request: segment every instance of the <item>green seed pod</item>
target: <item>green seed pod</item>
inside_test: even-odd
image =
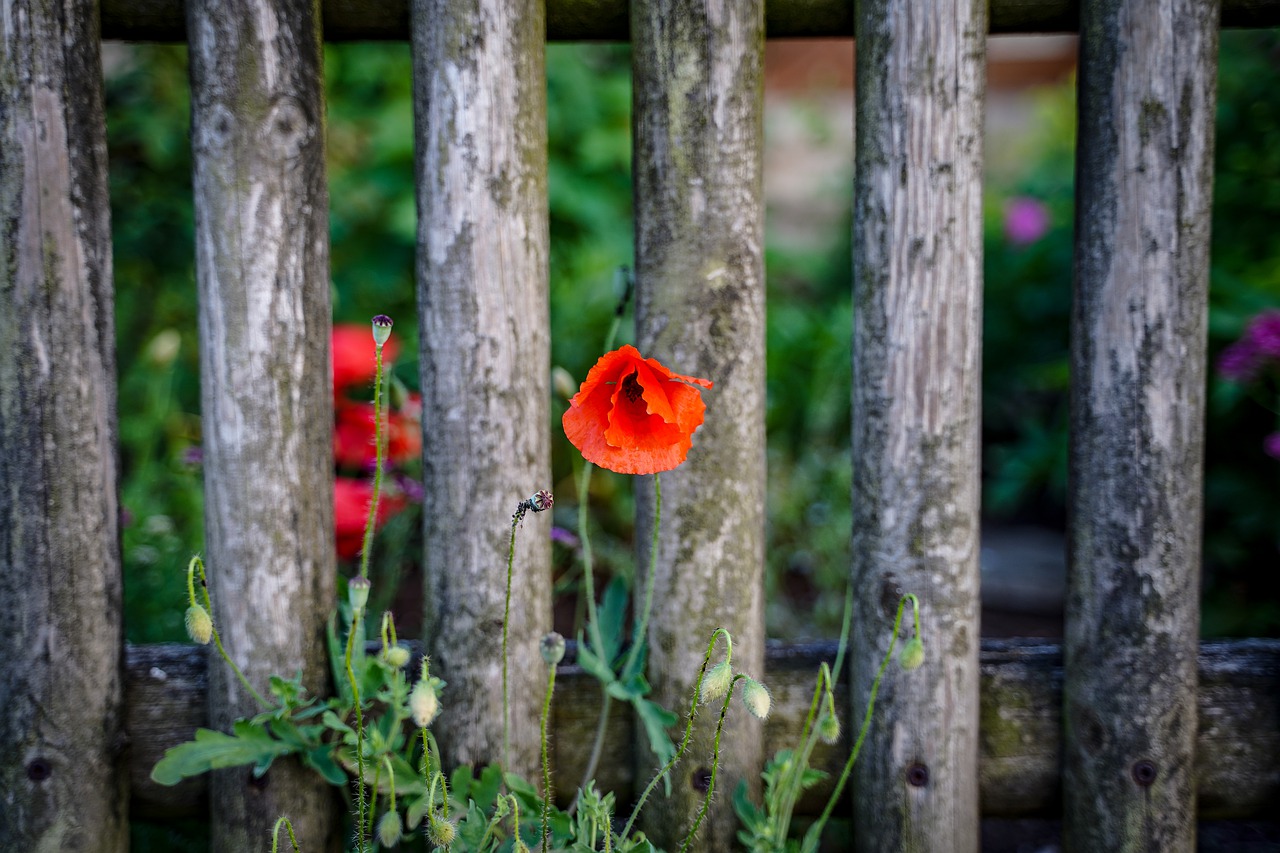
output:
[[[372,318],[372,331],[376,346],[380,348],[386,343],[389,338],[393,324],[392,320],[389,316],[380,314]]]
[[[540,644],[540,653],[548,666],[556,666],[564,657],[566,645],[563,636],[554,631],[543,635]]]
[[[900,666],[906,671],[913,671],[921,666],[925,657],[925,650],[922,641],[918,637],[913,637],[904,644],[899,659]]]
[[[185,626],[188,634],[194,642],[204,645],[208,644],[212,638],[213,624],[210,616],[203,606],[196,604],[188,608],[185,615]]]
[[[367,604],[371,587],[371,582],[363,576],[355,576],[348,583],[348,598],[353,611],[358,613],[363,611]]]

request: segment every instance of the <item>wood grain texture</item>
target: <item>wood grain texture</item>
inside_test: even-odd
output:
[[[1199,819],[1271,819],[1280,791],[1280,694],[1273,688],[1280,676],[1280,640],[1205,641],[1199,655],[1199,731],[1195,766]],[[981,730],[978,787],[983,817],[1057,817],[1061,815],[1062,695],[1062,648],[1054,643],[1022,640],[983,640],[981,656]],[[206,790],[204,776],[170,789],[151,784],[147,775],[164,750],[190,737],[195,728],[208,725],[203,678],[208,663],[202,649],[185,645],[127,647],[126,724],[131,741],[132,815],[168,819],[205,816]],[[564,805],[581,778],[600,706],[598,682],[575,665],[572,644],[557,677],[551,729],[553,786]],[[835,659],[834,643],[791,645],[769,643],[766,653],[766,682],[773,695],[774,709],[762,728],[767,755],[797,744],[820,662]],[[836,692],[837,707],[845,710],[841,740],[815,749],[813,764],[829,774],[801,800],[797,814],[816,815],[825,805],[865,709],[850,706],[844,678]],[[613,790],[624,808],[637,790],[630,750],[648,749],[635,741],[628,714],[616,712],[597,779],[602,790]],[[444,692],[442,719],[450,714],[449,686]],[[852,803],[843,797],[836,814],[848,814]],[[413,673],[422,646],[409,642],[414,651]]]
[[[859,850],[976,850],[978,845],[977,759],[978,749],[978,539],[982,258],[982,191],[986,2],[866,2],[858,5],[854,223],[853,450],[853,587],[856,598],[850,657],[855,708],[865,705],[873,677],[888,647],[898,599],[908,591],[920,597],[925,663],[914,673],[895,671],[882,686],[879,709],[854,774],[856,845]],[[923,768],[928,782],[908,784],[908,769]]]
[[[121,578],[116,430],[114,305],[101,68],[96,4],[69,0],[3,0],[0,4],[0,603],[0,850],[128,850],[126,780],[123,763]]]
[[[503,759],[502,631],[510,521],[520,501],[550,485],[548,232],[546,186],[546,120],[543,4],[538,0],[415,0],[412,6],[418,226],[417,283],[423,404],[425,635],[435,672],[449,682],[448,706],[455,711],[439,724],[440,745],[449,764],[483,764]],[[539,764],[538,715],[546,679],[538,641],[551,626],[549,515],[528,515],[516,537],[509,644],[511,770],[536,779]]]
[[[328,346],[331,318],[328,266],[328,199],[325,177],[318,7],[312,0],[193,0],[187,4],[192,88],[192,131],[204,449],[206,554],[215,621],[227,649],[264,695],[270,674],[301,674],[310,691],[326,691],[329,678],[324,640],[325,618],[334,605],[331,373]],[[215,852],[259,849],[281,814],[291,818],[303,849],[332,850],[338,841],[332,790],[292,760],[275,766],[259,781],[240,769],[215,773],[212,841]],[[210,720],[219,730],[261,709],[225,667],[210,671]]]
[[[1072,321],[1072,422],[1068,597],[1066,607],[1066,683],[1064,777],[1066,846],[1071,850],[1193,850],[1195,838],[1196,645],[1199,627],[1200,553],[1208,269],[1217,47],[1217,4],[1198,0],[1106,0],[1084,4],[1082,20],[1077,197],[1076,288]]]
[[[733,635],[733,668],[761,679],[764,637],[763,600],[765,458],[764,453],[764,321],[762,128],[764,5],[756,0],[689,2],[657,0],[632,3],[633,62],[633,167],[636,220],[636,314],[638,349],[680,373],[711,379],[716,388],[702,393],[708,408],[686,463],[660,475],[663,495],[649,642],[649,674],[657,702],[683,716],[711,634],[721,626]],[[763,758],[757,722],[736,702],[724,728],[717,795],[696,842],[697,849],[728,850],[737,830],[730,794],[742,779],[757,787]],[[688,761],[673,773],[671,797],[654,802],[643,825],[658,846],[677,848],[702,805],[715,727],[695,732]],[[637,600],[648,568],[654,501],[652,477],[638,481]],[[647,771],[655,762],[642,755],[641,766]]]
[[[322,0],[325,39],[331,41],[406,40],[409,30],[409,0]],[[552,41],[602,40],[627,41],[629,36],[628,0],[547,0],[546,38]],[[182,41],[186,39],[182,0],[102,0],[103,37],[131,41]],[[769,38],[850,37],[853,33],[853,4],[843,0],[781,0],[766,5],[766,30]],[[995,33],[1040,33],[1077,31],[1080,11],[1080,0],[990,0],[990,32]],[[1280,0],[1222,0],[1221,22],[1224,27],[1272,27],[1280,25]]]

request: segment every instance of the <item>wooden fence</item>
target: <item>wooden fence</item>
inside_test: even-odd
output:
[[[121,636],[113,305],[99,38],[186,40],[190,45],[208,560],[223,640],[254,681],[302,667],[307,684],[324,685],[322,623],[333,603],[327,215],[320,53],[323,38],[409,38],[413,47],[419,229],[417,274],[423,387],[428,635],[423,640],[450,686],[439,733],[451,762],[497,759],[503,527],[492,522],[549,479],[545,38],[631,38],[633,48],[638,337],[647,352],[718,383],[713,409],[689,461],[665,480],[667,519],[660,538],[651,673],[658,700],[676,706],[712,627],[728,626],[744,669],[766,672],[780,709],[763,736],[736,720],[720,790],[757,778],[762,757],[792,739],[820,649],[765,649],[761,600],[764,539],[762,61],[765,35],[857,35],[852,581],[858,594],[847,704],[859,719],[901,589],[919,594],[930,655],[917,673],[887,681],[851,798],[858,849],[976,850],[980,815],[1060,815],[1071,850],[1194,849],[1196,816],[1260,816],[1280,800],[1280,646],[1263,641],[1197,644],[1207,263],[1218,26],[1280,22],[1277,0],[1000,0],[863,0],[792,0],[597,0],[115,0],[0,0],[0,709],[0,850],[126,850],[131,815],[200,813],[203,782],[158,791],[145,777],[157,754],[201,725],[224,726],[252,709],[238,684],[190,647],[125,648]],[[1076,29],[1081,33],[1077,288],[1073,321],[1072,525],[1066,645],[980,644],[978,637],[978,471],[985,39],[989,30]],[[233,770],[210,776],[215,850],[261,850],[277,815],[292,815],[306,851],[335,848],[337,827],[325,784],[285,762],[259,784]],[[538,637],[550,626],[549,551],[529,544],[516,576],[521,617],[512,624],[515,770],[534,768]],[[699,798],[699,761],[687,761],[647,828],[668,846]],[[560,701],[556,761],[566,780],[581,766],[580,721],[596,694],[567,670],[581,703]],[[735,830],[726,795],[701,833],[704,849],[726,849]],[[629,740],[620,740],[602,781],[626,791],[633,771]]]

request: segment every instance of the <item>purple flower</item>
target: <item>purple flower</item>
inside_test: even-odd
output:
[[[1247,332],[1247,338],[1252,341],[1259,354],[1264,357],[1280,359],[1280,311],[1273,311],[1260,312],[1250,323]]]
[[[1221,354],[1218,361],[1218,370],[1224,377],[1237,381],[1246,381],[1250,379],[1258,367],[1259,361],[1259,354],[1256,346],[1250,338],[1246,336],[1227,347]]]
[[[1042,201],[1029,197],[1015,197],[1008,202],[1005,209],[1004,228],[1006,239],[1014,245],[1025,246],[1036,242],[1042,238],[1048,230],[1050,225],[1049,211]]]
[[[184,464],[195,467],[202,465],[203,459],[203,451],[201,446],[197,445],[191,445],[184,450],[182,456],[182,460]]]
[[[417,504],[421,504],[425,496],[425,490],[423,485],[418,481],[402,473],[394,473],[394,478],[403,495],[411,502]]]
[[[1269,455],[1280,460],[1280,432],[1276,432],[1269,435],[1264,439],[1263,444],[1264,451]]]
[[[580,540],[575,534],[564,528],[556,526],[552,526],[550,530],[550,535],[553,542],[557,542],[571,548],[575,548],[579,546]]]

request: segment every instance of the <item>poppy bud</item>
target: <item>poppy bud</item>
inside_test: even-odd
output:
[[[213,624],[210,616],[203,606],[194,604],[187,609],[185,616],[185,624],[188,634],[194,642],[204,645],[209,643],[212,636]]]
[[[351,579],[348,583],[348,595],[350,604],[353,610],[358,613],[363,611],[367,604],[371,587],[371,582],[363,576],[358,576]]]
[[[372,331],[376,346],[380,348],[386,343],[389,338],[393,324],[392,319],[386,315],[381,314],[372,317]]]
[[[452,822],[432,814],[428,819],[428,839],[435,847],[447,847],[456,841],[456,831]]]
[[[565,652],[565,641],[562,635],[556,632],[550,632],[543,636],[540,643],[540,652],[548,666],[555,666],[563,659]]]
[[[925,657],[925,650],[922,641],[916,635],[905,643],[900,654],[899,662],[901,667],[906,671],[913,671],[921,666]]]
[[[431,678],[424,678],[415,685],[409,697],[409,705],[415,724],[420,727],[424,728],[430,725],[439,712],[439,702],[436,683],[437,679]]]
[[[544,511],[551,508],[554,502],[552,493],[544,489],[537,492],[531,496],[528,503],[531,510],[536,513]]]
[[[401,819],[397,811],[391,810],[384,814],[378,825],[377,830],[379,841],[383,847],[392,847],[397,845],[401,839],[403,831]]]
[[[728,660],[724,660],[712,667],[703,679],[701,693],[701,700],[705,702],[712,702],[722,699],[730,688],[733,677],[732,667]]]
[[[827,744],[833,744],[839,739],[840,731],[840,722],[837,716],[827,711],[819,722],[818,729],[818,733],[821,740]]]
[[[562,367],[557,366],[552,369],[552,385],[556,393],[564,399],[569,401],[577,392],[578,386],[568,371]]]
[[[383,661],[394,669],[399,669],[404,667],[408,662],[410,657],[410,653],[408,649],[399,645],[395,645],[385,649],[382,655]]]
[[[771,705],[771,698],[769,692],[763,685],[748,676],[744,681],[742,696],[743,701],[751,714],[759,719],[764,720],[768,716]]]

